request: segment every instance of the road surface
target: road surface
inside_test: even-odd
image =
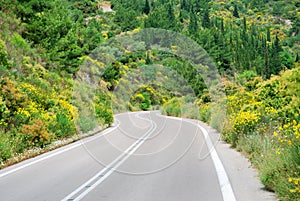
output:
[[[265,191],[256,177],[256,173],[244,157],[219,140],[219,135],[213,129],[198,121],[163,116],[156,111],[148,112],[127,113],[116,115],[116,121],[112,127],[94,136],[20,163],[0,171],[0,201],[37,201],[76,200],[99,201],[242,201],[259,201],[276,200],[273,194]]]

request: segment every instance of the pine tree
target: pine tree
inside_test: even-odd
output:
[[[268,27],[267,32],[267,41],[270,42],[271,42],[271,38],[270,29]]]
[[[148,15],[150,11],[150,7],[149,0],[146,0],[145,3],[145,5],[143,9],[143,14],[144,12],[147,16]]]
[[[211,27],[210,26],[210,25],[209,10],[205,10],[203,16],[202,27],[207,28]]]
[[[190,22],[188,28],[190,34],[192,35],[196,35],[196,34],[198,30],[198,25],[197,20],[195,14],[191,13],[190,14]]]
[[[243,17],[243,30],[246,34],[247,28],[247,22],[246,17]]]
[[[280,46],[280,42],[277,36],[276,36],[275,40],[271,48],[270,57],[271,58],[270,63],[270,73],[276,75],[282,70],[281,63],[280,52],[282,51],[282,47]]]
[[[187,0],[182,0],[181,9],[188,11],[189,9],[188,5],[186,1]]]
[[[268,80],[269,79],[271,74],[270,75],[270,70],[269,55],[269,48],[267,44],[266,43],[265,50],[265,76]]]
[[[234,17],[239,18],[239,15],[237,5],[234,5],[234,9],[233,14]]]
[[[224,22],[223,17],[221,20],[220,29],[223,34],[224,32]]]

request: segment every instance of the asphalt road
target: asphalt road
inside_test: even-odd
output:
[[[182,119],[162,116],[157,112],[141,112],[137,113],[126,113],[117,115],[114,126],[94,136],[7,168],[0,171],[0,201],[7,201],[81,200],[100,201],[243,201],[259,201],[276,200],[273,194],[265,191],[257,178],[256,173],[245,158],[239,153],[231,149],[225,144],[220,141],[218,133],[211,128],[200,122],[193,120]]]

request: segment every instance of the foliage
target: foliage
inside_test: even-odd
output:
[[[182,104],[181,104],[180,100],[177,99],[179,98],[174,97],[176,98],[172,98],[171,100],[164,104],[163,109],[163,114],[165,114],[169,116],[172,116],[181,117],[182,108]]]
[[[51,137],[47,131],[47,129],[43,122],[40,120],[38,120],[33,122],[28,125],[24,124],[21,129],[23,136],[23,143],[29,143],[33,145],[33,146],[37,146],[42,148],[47,144],[50,142]]]
[[[269,190],[275,191],[278,196],[281,200],[297,200],[300,194],[298,181],[299,181],[300,142],[299,129],[299,110],[300,106],[299,101],[299,90],[300,83],[298,75],[300,71],[299,67],[286,71],[280,76],[274,76],[269,80],[258,83],[249,87],[249,82],[253,83],[255,78],[242,75],[238,77],[246,80],[242,81],[245,86],[239,86],[234,83],[224,85],[226,90],[229,95],[225,99],[218,103],[211,103],[208,105],[200,100],[200,112],[202,120],[210,121],[212,116],[211,107],[215,104],[222,105],[226,100],[227,108],[227,116],[219,121],[225,122],[222,132],[222,136],[225,141],[230,142],[233,146],[246,153],[254,164],[259,170],[261,180]],[[235,90],[228,90],[228,86],[235,86]],[[241,83],[241,79],[237,79],[237,84]]]
[[[111,103],[110,101],[111,97],[103,91],[97,94],[97,97],[95,103],[95,111],[97,118],[104,122],[100,122],[103,124],[105,124],[110,125],[113,121],[113,115],[111,107]]]
[[[281,200],[296,200],[299,195],[299,145],[298,126],[300,121],[299,80],[300,75],[299,64],[299,4],[296,0],[278,1],[271,0],[265,1],[224,1],[190,0],[157,1],[143,0],[111,0],[113,12],[102,13],[98,1],[86,0],[82,1],[74,0],[43,0],[9,1],[1,1],[0,17],[0,163],[3,163],[15,155],[33,147],[44,147],[53,140],[71,136],[77,132],[87,132],[99,124],[111,125],[113,118],[111,103],[117,108],[122,108],[113,92],[118,88],[132,94],[124,104],[131,110],[150,110],[163,105],[162,111],[169,115],[197,118],[208,122],[216,128],[223,131],[223,139],[245,152],[260,170],[261,179],[268,189],[275,190]],[[125,31],[137,32],[142,28],[150,27],[172,30],[191,37],[208,52],[221,74],[223,86],[228,97],[214,104],[202,78],[192,65],[182,59],[163,51],[131,52],[127,49],[120,59],[107,66],[87,56],[102,42]],[[73,78],[77,78],[80,66],[85,58],[95,64],[90,71],[101,72],[105,69],[100,82],[93,101],[82,87],[77,94],[72,94]],[[134,77],[137,84],[141,78],[150,82],[133,92],[118,86],[126,75],[139,70],[145,71],[144,75],[139,74]],[[157,64],[166,67],[167,73],[162,70],[146,69],[150,65]],[[115,55],[119,54],[117,46],[107,51]],[[167,81],[162,85],[154,79],[161,77]],[[186,80],[185,84],[177,83],[176,76]],[[87,100],[91,108],[85,108]],[[223,113],[226,104],[228,113]],[[169,47],[176,50],[176,46]]]

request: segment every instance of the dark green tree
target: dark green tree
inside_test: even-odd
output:
[[[276,75],[282,70],[281,60],[280,55],[281,50],[282,52],[282,47],[280,46],[280,42],[277,36],[276,36],[275,40],[271,48],[270,55],[270,73]]]
[[[233,16],[237,18],[239,18],[239,14],[238,10],[237,5],[234,5]]]
[[[169,4],[162,5],[164,6],[157,7],[150,12],[148,16],[144,22],[146,28],[152,27],[154,28],[158,28],[172,30],[176,31],[178,30],[177,19],[175,16],[174,11],[172,5],[168,3]]]
[[[191,12],[190,15],[190,22],[188,28],[190,36],[191,35],[197,35],[198,29],[199,28],[198,25],[197,19],[195,14]]]
[[[205,10],[203,15],[202,26],[202,27],[207,28],[211,27],[210,26],[210,23],[209,10]]]
[[[118,13],[117,11],[114,18],[114,22],[121,27],[121,31],[125,32],[126,31],[130,31],[138,27],[139,26],[139,22],[137,19],[138,14],[135,10],[128,8],[127,8],[122,7],[118,8]]]
[[[149,0],[146,0],[145,3],[145,5],[143,9],[143,14],[144,12],[147,16],[148,15],[150,11],[150,7]]]
[[[186,0],[182,0],[181,5],[181,9],[188,11],[189,11],[189,7],[187,1]]]
[[[271,39],[270,28],[267,28],[267,41],[270,42],[271,42]]]

